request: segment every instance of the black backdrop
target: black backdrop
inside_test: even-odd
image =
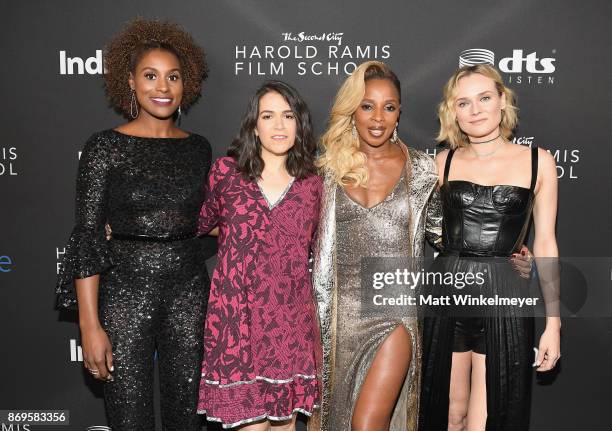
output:
[[[79,357],[77,324],[53,310],[55,275],[73,220],[74,184],[79,151],[92,132],[113,127],[124,121],[109,108],[102,88],[100,48],[125,22],[137,16],[172,20],[184,26],[206,49],[211,72],[200,101],[183,121],[183,128],[206,136],[212,144],[215,157],[222,155],[235,132],[249,96],[263,79],[275,77],[295,85],[312,108],[317,133],[321,132],[334,95],[344,77],[365,59],[382,59],[394,69],[402,81],[403,100],[400,135],[406,143],[434,154],[435,110],[444,82],[458,65],[460,53],[468,49],[487,49],[495,65],[506,69],[504,79],[517,91],[520,110],[519,143],[537,145],[550,150],[558,161],[559,193],[558,241],[562,255],[586,258],[609,256],[611,203],[609,198],[611,149],[606,126],[610,119],[610,36],[607,26],[612,7],[606,0],[523,0],[464,2],[449,0],[311,1],[307,2],[270,0],[101,2],[68,0],[11,2],[3,5],[1,86],[4,103],[0,144],[0,332],[1,336],[0,409],[65,409],[71,412],[71,430],[106,424],[99,385],[83,373]],[[532,415],[533,430],[604,429],[604,406],[611,405],[612,320],[600,312],[597,316],[564,319],[563,357],[558,374],[535,379]],[[608,283],[589,289],[610,289],[609,266],[601,279]]]

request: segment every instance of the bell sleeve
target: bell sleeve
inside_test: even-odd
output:
[[[204,201],[200,210],[198,224],[198,235],[205,235],[214,228],[218,224],[220,211],[220,195],[219,190],[220,186],[220,182],[224,176],[222,172],[222,159],[219,159],[212,165],[207,182],[204,187],[205,191],[205,196]]]
[[[86,143],[80,158],[76,186],[75,225],[66,247],[63,261],[59,272],[56,286],[57,308],[67,308],[75,306],[77,302],[74,280],[89,277],[103,272],[111,266],[108,247],[104,229],[107,218],[109,158],[109,144],[94,134]]]

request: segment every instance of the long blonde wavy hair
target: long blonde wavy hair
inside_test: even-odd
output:
[[[455,92],[460,79],[473,74],[480,74],[493,80],[496,88],[499,95],[505,94],[506,102],[506,106],[502,111],[502,117],[500,125],[500,131],[502,136],[506,139],[511,138],[518,121],[517,108],[515,104],[515,95],[513,91],[504,84],[501,76],[497,69],[487,64],[479,64],[471,66],[465,66],[459,69],[453,74],[444,87],[443,94],[443,99],[438,107],[438,113],[440,124],[440,130],[436,138],[437,142],[447,141],[451,149],[455,149],[469,145],[469,139],[466,134],[462,131],[457,123],[454,107]]]
[[[327,129],[320,139],[320,144],[324,152],[320,155],[316,165],[326,173],[331,174],[336,182],[341,185],[367,186],[368,178],[368,172],[366,166],[366,156],[359,148],[359,136],[353,136],[352,127],[352,121],[353,115],[361,103],[365,94],[365,82],[371,79],[388,79],[396,86],[401,102],[401,90],[399,81],[396,76],[386,64],[378,61],[369,61],[361,64],[344,82],[337,93],[331,111]]]

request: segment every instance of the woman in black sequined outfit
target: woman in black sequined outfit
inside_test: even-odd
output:
[[[105,382],[105,402],[110,425],[114,431],[154,430],[153,391],[153,360],[157,350],[160,375],[163,429],[181,431],[200,430],[200,419],[196,412],[203,337],[202,331],[207,299],[209,280],[204,262],[207,256],[201,240],[196,238],[196,222],[203,199],[202,185],[207,177],[211,161],[211,147],[205,138],[176,128],[173,120],[196,101],[207,72],[203,52],[188,34],[174,24],[154,21],[134,20],[109,44],[106,55],[106,89],[113,106],[133,120],[115,129],[96,133],[85,144],[78,171],[75,227],[69,242],[57,286],[58,304],[66,307],[78,304],[84,364],[93,376]],[[105,223],[112,227],[113,236],[109,242],[105,237]]]

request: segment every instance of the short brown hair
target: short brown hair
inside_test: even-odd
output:
[[[181,106],[182,110],[187,111],[197,100],[201,95],[202,82],[208,77],[208,69],[203,50],[186,31],[176,24],[170,22],[138,18],[127,23],[123,30],[108,43],[105,50],[105,72],[104,77],[107,96],[112,106],[128,118],[130,111],[131,90],[128,81],[130,72],[134,72],[137,65],[144,54],[153,49],[160,49],[173,53],[179,59],[183,81],[183,96]]]

